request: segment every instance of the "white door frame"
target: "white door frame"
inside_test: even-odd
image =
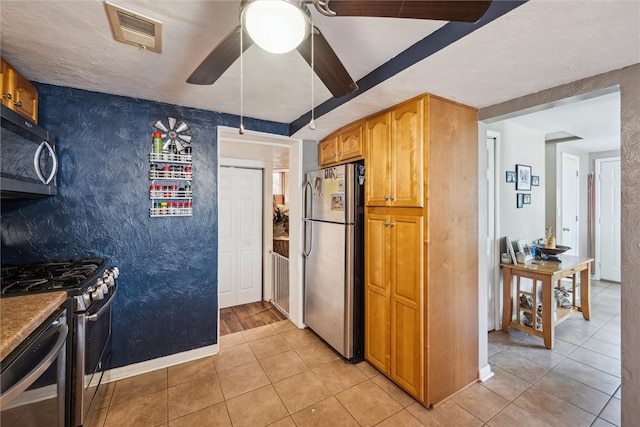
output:
[[[492,173],[493,177],[492,181],[493,199],[493,221],[488,223],[488,228],[487,233],[489,241],[488,242],[488,276],[489,284],[493,284],[493,294],[495,297],[493,301],[489,300],[488,311],[488,316],[493,318],[493,329],[497,330],[501,330],[501,308],[502,296],[501,273],[499,266],[499,259],[501,240],[500,235],[500,185],[501,181],[500,162],[501,136],[499,132],[487,130],[487,139],[492,138],[494,142],[493,147],[493,170],[491,170],[491,159],[488,160],[488,174]],[[491,195],[488,195],[488,202],[491,202]],[[491,321],[488,326],[491,331]],[[492,151],[488,149],[488,156]]]
[[[601,195],[600,172],[602,163],[606,162],[615,161],[621,162],[621,157],[612,157],[595,159],[594,175],[595,177],[595,195],[594,199],[595,209],[594,221],[595,225],[594,230],[595,246],[594,251],[595,265],[596,267],[593,275],[595,280],[600,280],[601,276],[601,247],[600,249],[601,241],[601,225],[600,221],[601,211]]]

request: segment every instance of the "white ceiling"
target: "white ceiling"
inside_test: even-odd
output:
[[[479,108],[640,62],[640,2],[636,0],[532,0],[316,119],[317,128],[314,132],[305,126],[292,136],[298,138],[318,140],[337,128],[421,93],[429,92]],[[235,114],[240,113],[238,60],[213,86],[194,86],[184,82],[193,70],[220,40],[238,24],[239,1],[145,0],[112,0],[116,4],[163,22],[163,53],[157,54],[116,42],[112,37],[103,2],[99,0],[55,1],[1,0],[1,37],[2,55],[30,80]],[[442,26],[444,22],[371,18],[326,18],[313,11],[313,19],[356,81]],[[246,53],[244,59],[244,115],[255,118],[290,123],[310,110],[310,68],[296,52],[278,56],[266,53],[254,45]],[[319,80],[315,78],[315,104],[322,103],[332,96]]]
[[[620,113],[620,93],[616,92],[577,102],[563,105],[550,109],[520,116],[506,121],[549,135],[558,132],[563,132],[582,139],[570,142],[562,142],[567,146],[590,153],[620,149],[621,128]]]

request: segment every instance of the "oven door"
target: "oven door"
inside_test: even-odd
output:
[[[40,329],[22,351],[15,356],[9,355],[7,365],[2,367],[0,378],[1,389],[0,400],[0,425],[5,426],[35,427],[48,426],[66,427],[65,414],[66,407],[65,390],[66,347],[68,328],[65,315],[66,311],[64,310],[54,317]]]
[[[74,426],[82,426],[88,419],[88,414],[101,382],[103,374],[109,367],[111,355],[112,315],[112,304],[117,293],[117,282],[103,300],[90,306],[85,312],[76,314],[77,329],[76,334],[76,348],[78,361],[74,367],[74,401],[73,406]]]

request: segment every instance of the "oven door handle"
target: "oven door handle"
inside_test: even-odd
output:
[[[0,396],[0,408],[2,408],[9,404],[12,400],[25,390],[39,378],[51,365],[64,345],[65,344],[68,332],[68,327],[66,323],[61,323],[48,334],[58,333],[59,335],[55,344],[49,352],[31,371],[8,390]]]
[[[100,310],[93,314],[89,316],[87,316],[87,320],[90,321],[97,321],[104,311],[106,311],[112,304],[114,299],[115,299],[118,289],[116,285],[107,304],[100,308]]]

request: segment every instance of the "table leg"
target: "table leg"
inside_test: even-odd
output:
[[[554,340],[554,326],[553,315],[554,311],[553,284],[554,283],[551,276],[545,276],[542,282],[542,321],[544,345],[548,349],[552,349]],[[534,306],[534,314],[538,308]]]
[[[512,275],[511,268],[507,267],[503,267],[503,306],[502,329],[503,332],[508,332],[509,327],[511,322],[512,314],[512,304],[513,300],[512,295]]]
[[[591,313],[590,298],[590,290],[591,266],[591,262],[587,262],[587,268],[580,272],[580,282],[581,280],[580,289],[581,309],[583,316],[585,320],[590,320]]]

